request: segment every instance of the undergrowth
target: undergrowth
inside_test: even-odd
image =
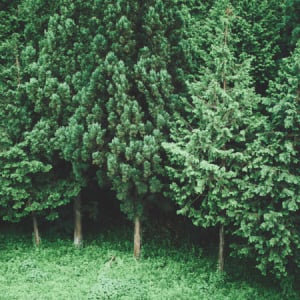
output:
[[[77,249],[72,246],[71,240],[61,239],[54,236],[45,238],[39,248],[34,247],[30,237],[7,234],[0,234],[0,300],[38,300],[43,299],[68,300],[118,299],[125,300],[171,299],[186,300],[217,300],[232,299],[236,300],[257,299],[281,300],[286,297],[274,286],[266,286],[255,280],[246,280],[236,274],[220,274],[216,269],[214,258],[203,254],[202,250],[187,244],[175,247],[169,240],[152,239],[143,245],[143,255],[139,261],[135,260],[132,255],[131,235],[127,232],[109,231],[103,234],[87,238],[82,248]],[[235,266],[231,265],[229,269],[233,270]]]

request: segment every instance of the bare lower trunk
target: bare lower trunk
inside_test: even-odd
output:
[[[225,225],[221,224],[219,230],[219,252],[218,263],[218,267],[219,271],[223,272],[224,270],[224,226]]]
[[[82,244],[82,224],[81,205],[81,198],[79,194],[78,196],[74,198],[74,244],[76,247],[80,247]]]
[[[40,244],[40,237],[39,232],[37,219],[35,215],[33,214],[32,216],[33,222],[34,238],[36,246],[39,246]]]
[[[140,257],[141,249],[141,228],[140,219],[139,217],[135,217],[134,222],[134,257],[138,259]]]

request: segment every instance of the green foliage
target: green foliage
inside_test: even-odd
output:
[[[112,26],[109,30],[108,40],[111,40],[111,51],[106,55],[105,66],[109,82],[107,91],[109,96],[106,106],[108,113],[108,126],[111,138],[107,160],[108,174],[118,198],[122,201],[122,208],[130,218],[143,215],[143,211],[150,200],[155,198],[155,194],[161,192],[163,185],[162,177],[164,174],[161,143],[166,140],[169,129],[169,118],[171,107],[171,102],[174,97],[173,93],[172,76],[178,79],[177,75],[169,73],[170,59],[170,43],[168,39],[168,31],[173,31],[174,6],[173,2],[150,1],[149,3],[130,3],[119,1],[119,9],[124,14],[119,17],[119,10],[113,11],[108,5],[107,18],[106,22]]]
[[[249,163],[242,171],[243,185],[241,197],[237,206],[239,213],[233,213],[233,217],[241,224],[235,233],[246,238],[248,242],[239,248],[239,253],[248,256],[252,255],[257,259],[259,269],[264,273],[270,270],[278,277],[285,277],[289,274],[296,274],[299,270],[299,226],[299,124],[299,43],[294,53],[288,58],[283,61],[277,79],[270,84],[269,96],[264,101],[268,113],[263,124],[252,143],[247,144],[248,159]]]
[[[143,254],[145,259],[138,262],[132,258],[131,246],[127,239],[132,233],[121,231],[114,231],[109,233],[91,237],[92,241],[88,239],[82,249],[75,249],[68,240],[64,241],[56,237],[44,238],[43,243],[39,248],[33,247],[30,237],[4,234],[0,234],[0,278],[1,298],[6,299],[40,299],[41,295],[46,299],[154,299],[208,299],[246,299],[254,297],[258,299],[281,299],[285,296],[274,286],[267,288],[257,281],[253,280],[234,279],[229,275],[221,275],[215,271],[215,266],[211,259],[201,256],[197,256],[193,248],[185,246],[175,248],[168,243],[162,243],[159,238],[151,241],[146,245]],[[252,279],[249,269],[244,276],[248,274]],[[232,265],[236,272],[236,266]]]
[[[282,40],[280,44],[281,47],[285,57],[289,55],[289,52],[293,50],[295,47],[299,39],[300,35],[300,18],[299,20],[300,13],[299,15],[300,9],[300,1],[298,0],[286,0],[285,3],[285,8],[283,16],[284,16],[284,27],[282,31]]]
[[[28,0],[6,1],[0,3],[0,215],[2,219],[16,222],[33,213],[53,219],[57,217],[58,208],[67,204],[86,187],[97,179],[100,187],[111,188],[121,202],[121,208],[128,218],[146,216],[155,205],[160,211],[173,198],[180,208],[179,212],[188,216],[199,226],[211,227],[220,224],[228,225],[228,233],[234,236],[232,245],[236,254],[254,258],[262,273],[273,272],[277,277],[284,278],[283,285],[289,286],[291,275],[296,277],[299,271],[299,142],[299,0],[273,1],[196,1],[163,0],[136,1]],[[95,286],[94,293],[110,292],[122,293],[126,285],[130,292],[138,281],[121,282],[111,274],[106,274]],[[43,281],[44,275],[35,270],[37,265],[28,260],[21,269],[30,269],[32,280]],[[166,298],[181,298],[177,291],[169,293]],[[204,291],[213,297],[213,291],[202,282]],[[216,282],[222,283],[222,278],[215,277]],[[95,210],[92,205],[85,210]],[[266,97],[259,97],[253,90]]]
[[[57,182],[55,180],[56,175],[51,165],[40,161],[28,155],[24,150],[30,147],[24,142],[9,148],[9,149],[0,153],[1,162],[0,165],[1,171],[0,175],[1,181],[0,193],[1,197],[1,216],[3,220],[15,222],[32,213],[46,215],[50,220],[57,217],[56,208],[65,204],[73,197],[78,194],[78,188],[73,184],[67,180],[63,179]]]
[[[30,76],[25,84],[26,92],[36,115],[36,123],[26,137],[30,139],[32,152],[52,164],[54,172],[54,178],[49,178],[48,186],[52,187],[54,194],[61,198],[61,205],[66,204],[76,196],[87,183],[85,176],[88,168],[87,161],[91,164],[90,153],[84,153],[84,143],[88,136],[84,132],[85,118],[84,107],[79,106],[79,93],[85,84],[84,79],[92,74],[88,71],[81,70],[85,63],[89,64],[87,57],[87,48],[83,47],[85,42],[90,42],[91,37],[85,35],[87,31],[85,25],[89,26],[86,18],[90,15],[79,17],[78,11],[84,11],[88,8],[86,4],[79,2],[69,3],[62,0],[59,9],[54,6],[48,10],[50,15],[44,18],[48,20],[45,31],[37,46],[31,43],[23,52],[27,59],[32,52],[38,55],[32,55],[28,65]],[[41,24],[34,24],[28,30],[34,31],[36,26],[38,30],[45,25]],[[24,3],[30,7],[32,2]],[[55,202],[52,204],[56,207]],[[36,47],[38,51],[33,48]]]
[[[1,185],[0,189],[1,199],[1,217],[6,220],[13,221],[18,221],[22,218],[34,212],[40,213],[52,219],[56,216],[54,209],[58,206],[65,204],[66,194],[62,197],[62,192],[68,184],[64,180],[56,185],[55,178],[55,171],[57,163],[50,160],[51,149],[49,139],[49,131],[52,125],[44,119],[39,120],[32,110],[33,104],[26,88],[26,81],[32,74],[34,60],[36,56],[36,49],[32,48],[33,40],[28,41],[23,34],[23,30],[32,24],[27,18],[28,24],[23,23],[27,16],[23,6],[17,6],[18,2],[14,1],[9,10],[0,12],[4,17],[1,21],[1,43],[0,47],[1,65],[0,75],[1,79],[0,124],[1,131],[0,150],[1,160],[0,165]]]
[[[278,59],[285,55],[280,48],[282,31],[285,26],[285,16],[284,12],[286,7],[286,1],[267,0],[261,1],[248,1],[231,1],[233,6],[235,7],[235,17],[233,21],[234,32],[236,33],[237,38],[234,47],[236,55],[246,55],[253,58],[251,65],[251,75],[255,83],[256,90],[260,93],[265,94],[269,81],[274,79],[276,75],[276,71],[278,67]]]
[[[232,19],[235,13],[226,1],[211,9],[210,16],[205,27],[211,29],[203,32],[198,38],[212,44],[209,52],[203,52],[203,63],[196,80],[189,83],[191,98],[185,99],[186,107],[186,114],[176,117],[177,128],[172,131],[172,143],[163,144],[170,156],[173,167],[168,168],[172,179],[171,187],[175,198],[180,207],[179,213],[189,216],[196,225],[207,227],[214,226],[219,223],[224,224],[230,223],[230,218],[226,215],[238,200],[239,195],[235,180],[238,176],[239,170],[245,162],[244,145],[246,137],[251,134],[251,126],[255,121],[254,110],[257,104],[257,97],[250,86],[251,79],[248,73],[250,68],[249,61],[239,62],[230,49],[235,36],[231,34]]]
[[[22,69],[21,53],[24,46],[22,44],[22,37],[19,31],[21,26],[17,10],[13,5],[6,11],[1,11],[0,34],[0,38],[1,42],[0,47],[0,128],[1,134],[0,149],[5,148],[9,144],[13,143],[19,139],[22,134],[30,125],[30,113],[28,110],[28,102],[24,98],[23,89],[21,88],[21,84],[24,73]]]
[[[39,210],[39,203],[35,202],[39,196],[34,182],[35,180],[34,175],[40,176],[38,175],[41,173],[50,171],[51,166],[43,165],[41,162],[33,160],[29,160],[24,151],[16,147],[13,147],[7,151],[0,153],[1,161],[1,187],[0,191],[1,201],[1,215],[4,220],[13,221],[17,221],[32,211]]]

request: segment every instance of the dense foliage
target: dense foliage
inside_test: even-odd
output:
[[[120,208],[127,218],[135,223],[135,256],[140,256],[140,223],[150,224],[176,205],[179,214],[184,214],[201,228],[220,227],[220,256],[223,252],[224,228],[232,254],[255,260],[257,268],[264,274],[272,274],[286,282],[299,273],[300,259],[299,205],[300,201],[300,135],[300,77],[299,0],[271,1],[209,1],[149,0],[145,1],[125,0],[69,0],[49,1],[17,0],[0,2],[0,216],[3,221],[18,222],[31,215],[37,233],[37,217],[52,220],[60,218],[60,213],[74,202],[76,237],[81,242],[81,211],[87,211],[95,218],[103,200],[83,196],[87,189],[96,183],[99,189],[111,189],[120,201]]]

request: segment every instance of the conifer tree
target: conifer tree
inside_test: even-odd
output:
[[[286,1],[266,0],[260,1],[234,0],[230,2],[235,8],[236,19],[235,17],[233,21],[233,30],[237,38],[234,42],[234,52],[239,56],[242,52],[244,56],[252,57],[251,68],[251,73],[257,92],[265,96],[269,81],[275,79],[279,59],[285,55],[280,48],[282,31],[284,30]]]
[[[264,275],[270,271],[278,278],[282,278],[296,271],[288,266],[299,266],[299,251],[300,247],[299,230],[299,201],[300,197],[299,176],[299,130],[300,126],[299,103],[300,46],[298,42],[297,47],[290,57],[283,60],[277,79],[270,83],[269,95],[264,101],[267,114],[263,119],[254,139],[247,144],[247,157],[248,164],[244,168],[241,176],[243,183],[238,183],[241,187],[241,197],[233,216],[239,225],[235,234],[244,238],[246,242],[236,245],[238,254],[255,257],[258,267]]]
[[[45,155],[41,154],[40,151],[50,147],[45,142],[48,138],[46,133],[47,127],[45,123],[41,122],[36,123],[36,116],[32,110],[33,105],[26,93],[26,78],[30,77],[31,70],[30,65],[35,57],[35,51],[28,41],[24,40],[23,32],[24,28],[20,24],[25,17],[22,11],[16,8],[13,10],[9,11],[10,16],[5,20],[11,20],[13,23],[7,26],[8,34],[4,36],[1,45],[1,58],[3,63],[1,67],[1,108],[0,112],[1,116],[1,150],[0,154],[1,158],[0,163],[1,185],[0,189],[1,199],[1,215],[4,220],[16,222],[27,216],[32,216],[34,228],[35,241],[38,245],[40,239],[38,230],[37,215],[46,215],[49,219],[53,219],[56,215],[54,211],[56,207],[61,205],[62,200],[58,195],[57,189],[61,191],[65,189],[65,182],[61,182],[55,189],[55,178],[51,164],[45,159]],[[15,32],[10,34],[9,30]],[[43,176],[45,172],[48,176]]]
[[[65,204],[65,199],[75,196],[73,194],[69,195],[71,189],[72,183],[66,180],[58,178],[57,174],[50,164],[44,163],[37,159],[32,153],[28,154],[28,148],[30,148],[28,141],[24,141],[0,153],[1,163],[0,162],[1,174],[0,172],[1,184],[0,192],[1,198],[1,216],[3,220],[14,222],[19,222],[23,217],[31,216],[33,221],[34,235],[37,246],[40,241],[40,237],[37,219],[39,217],[45,217],[50,221],[57,218],[56,208]]]
[[[145,217],[148,204],[155,202],[158,193],[162,191],[164,171],[162,157],[163,153],[161,143],[166,140],[169,129],[169,118],[172,98],[174,101],[172,78],[175,82],[176,75],[169,72],[171,64],[171,56],[169,34],[174,28],[173,22],[175,1],[151,1],[143,3],[123,1],[118,1],[117,10],[107,4],[107,9],[105,23],[110,24],[108,40],[111,51],[106,55],[105,66],[109,83],[107,91],[109,97],[106,107],[108,115],[108,127],[110,139],[107,161],[108,175],[112,183],[112,187],[121,201],[121,208],[134,223],[135,232],[134,237],[134,257],[140,257],[141,236],[140,238],[141,219]]]
[[[284,20],[284,26],[282,30],[282,38],[280,44],[281,50],[284,54],[283,57],[285,57],[289,56],[290,52],[294,50],[300,37],[300,1],[298,0],[286,0],[284,3],[284,10],[283,14]]]
[[[47,137],[50,144],[39,151],[46,154],[47,158],[53,165],[57,165],[56,171],[63,174],[64,178],[59,178],[70,182],[63,194],[71,196],[64,198],[64,204],[69,202],[72,196],[74,203],[74,243],[77,247],[82,244],[81,213],[81,201],[80,192],[87,182],[84,173],[88,167],[81,154],[82,150],[82,139],[84,135],[84,128],[81,123],[82,115],[85,115],[85,107],[81,106],[79,92],[86,83],[87,78],[91,74],[85,63],[89,63],[86,58],[88,49],[85,43],[89,43],[91,38],[87,27],[90,23],[86,21],[90,16],[90,4],[79,1],[61,1],[58,11],[49,18],[48,26],[43,39],[39,44],[40,51],[37,61],[31,64],[32,71],[30,80],[27,84],[28,95],[34,104],[34,108],[40,119],[37,124],[42,122],[47,130]],[[67,172],[59,169],[63,166]],[[85,12],[81,17],[80,12]]]
[[[208,52],[202,51],[202,58],[203,63],[196,78],[189,83],[190,97],[185,100],[186,108],[184,114],[177,115],[176,127],[172,132],[172,142],[163,144],[169,155],[172,166],[168,168],[172,183],[171,187],[174,197],[180,208],[178,213],[186,215],[191,218],[195,225],[205,227],[218,226],[220,235],[219,244],[219,268],[222,272],[224,265],[224,226],[232,224],[227,212],[231,207],[236,205],[239,193],[234,181],[239,175],[239,171],[244,163],[244,143],[253,122],[255,122],[253,111],[257,103],[257,97],[251,87],[250,62],[241,60],[235,56],[232,47],[235,36],[232,32],[232,21],[235,17],[235,12],[228,1],[220,1],[210,10],[209,17],[202,26],[198,39],[211,44]]]
[[[142,12],[139,4],[134,2],[126,3],[128,1],[118,1],[118,10],[112,12],[112,7],[107,8],[111,10],[107,13],[108,18],[107,22],[114,25],[110,30],[111,34],[108,38],[111,43],[111,52],[106,56],[105,65],[110,81],[108,88],[109,98],[107,102],[108,120],[108,127],[112,133],[112,139],[109,145],[110,149],[107,160],[108,171],[108,175],[112,183],[112,188],[116,191],[118,199],[121,200],[121,208],[134,223],[135,232],[134,235],[134,256],[139,258],[141,241],[140,232],[140,218],[143,213],[143,198],[147,191],[147,186],[143,180],[142,167],[144,163],[143,154],[143,141],[146,134],[145,126],[143,118],[144,114],[138,101],[132,91],[136,90],[133,84],[132,67],[136,61],[137,52],[136,47],[138,47],[135,32],[137,23],[137,19]]]
[[[0,125],[1,137],[8,139],[13,143],[19,140],[22,133],[22,130],[28,128],[30,121],[28,107],[28,103],[22,99],[21,82],[23,71],[21,67],[21,53],[23,49],[22,29],[21,20],[17,7],[17,0],[9,5],[2,4],[6,8],[0,11],[0,63],[0,117]]]
[[[1,154],[3,161],[1,165],[4,171],[2,175],[7,184],[3,186],[2,192],[8,208],[12,206],[20,210],[13,215],[13,209],[10,219],[18,219],[31,213],[33,217],[35,232],[38,232],[36,215],[48,215],[49,220],[57,217],[56,208],[69,202],[79,191],[68,171],[68,167],[59,157],[53,146],[53,139],[55,131],[60,124],[66,120],[68,115],[61,112],[64,108],[66,113],[71,110],[66,104],[70,99],[70,90],[67,83],[61,75],[65,70],[61,71],[65,57],[54,48],[57,44],[55,33],[55,24],[56,20],[60,26],[57,31],[63,32],[65,36],[70,34],[71,20],[63,18],[62,25],[54,14],[50,19],[51,9],[43,17],[44,21],[40,25],[37,16],[31,20],[28,14],[36,12],[38,16],[38,9],[31,0],[25,0],[16,10],[19,15],[19,22],[26,25],[20,27],[18,34],[7,40],[7,46],[13,45],[12,58],[7,55],[6,59],[14,59],[13,72],[7,69],[1,74],[11,74],[16,78],[11,81],[6,80],[6,102],[3,106],[5,113],[7,109],[8,120],[6,134],[9,144]],[[41,37],[49,19],[49,28],[42,40]],[[12,193],[21,194],[14,199]],[[61,99],[66,101],[62,109]],[[35,234],[37,243],[39,240],[38,234]],[[54,57],[48,54],[53,50]],[[30,7],[36,8],[30,11]],[[13,204],[15,200],[18,204]]]
[[[48,167],[37,161],[30,160],[27,155],[23,142],[24,136],[24,131],[31,127],[31,118],[30,105],[24,94],[24,88],[22,85],[26,71],[22,63],[23,38],[22,37],[23,26],[21,24],[22,18],[17,5],[17,1],[6,6],[6,10],[1,11],[0,37],[1,41],[0,50],[1,65],[0,72],[0,128],[1,132],[0,139],[0,165],[1,185],[0,189],[1,199],[1,217],[7,221],[18,221],[23,217],[28,215],[31,210],[33,214],[35,213],[31,209],[32,194],[34,194],[31,183],[31,178],[26,178],[37,172],[42,172],[46,171]],[[36,242],[39,243],[39,237],[36,225],[35,230]]]

